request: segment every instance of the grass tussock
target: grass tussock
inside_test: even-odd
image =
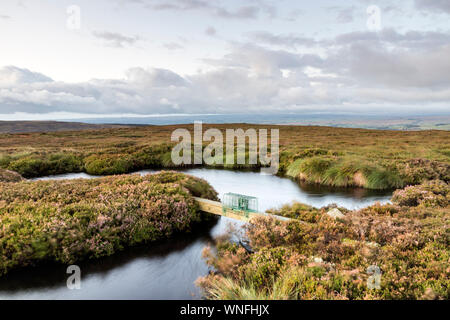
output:
[[[361,158],[346,157],[342,158],[336,157],[331,158],[327,157],[315,157],[304,159],[297,159],[289,165],[286,175],[292,178],[308,182],[338,187],[363,187],[369,189],[390,189],[399,188],[404,186],[411,181],[405,172],[406,168],[411,169],[411,166],[405,166],[402,171],[396,167],[389,166],[373,163]],[[422,177],[416,181],[425,181],[431,178],[439,178],[446,179],[450,166],[441,163],[442,168],[441,173],[425,174],[415,174]]]

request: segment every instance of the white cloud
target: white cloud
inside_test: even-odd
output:
[[[411,30],[404,33],[400,33],[391,28],[385,28],[379,32],[363,31],[350,32],[339,35],[334,39],[321,42],[322,45],[345,45],[358,43],[366,45],[377,46],[381,47],[388,46],[392,46],[400,48],[419,50],[428,50],[450,44],[450,32],[426,31],[417,31]]]
[[[300,54],[282,50],[276,50],[264,48],[253,44],[233,44],[232,47],[231,52],[219,59],[208,59],[204,61],[210,64],[216,66],[231,68],[241,68],[247,70],[249,75],[262,76],[280,76],[283,69],[290,69],[303,68],[309,66],[316,66],[321,64],[322,60],[319,56],[311,54]]]
[[[41,82],[48,82],[52,81],[52,79],[40,73],[32,72],[27,69],[22,69],[12,66],[6,66],[0,69],[0,87],[6,87],[13,86],[19,84],[23,84]]]
[[[214,27],[210,26],[205,29],[205,34],[212,37],[216,35],[217,34],[217,30]]]
[[[317,41],[312,38],[294,34],[283,34],[275,35],[269,32],[265,31],[261,31],[257,32],[253,32],[248,35],[251,40],[255,42],[265,44],[290,48],[295,48],[299,46],[313,46],[317,45]]]
[[[171,50],[180,50],[184,48],[183,45],[180,44],[175,42],[167,42],[169,43],[164,43],[164,45],[163,45],[166,49]]]
[[[431,89],[450,86],[450,46],[441,47],[431,51],[422,52],[406,51],[401,49],[395,50],[388,50],[384,48],[375,46],[371,47],[357,44],[349,47],[340,52],[336,59],[339,63],[339,68],[334,68],[333,66],[327,65],[330,70],[349,77],[360,83],[377,86],[394,87],[400,90],[403,87],[419,87]]]
[[[450,1],[446,0],[415,0],[415,3],[416,7],[425,11],[433,12],[438,13],[445,13],[450,14]]]
[[[340,7],[335,6],[328,8],[328,11],[336,14],[336,22],[344,24],[353,22],[354,18],[355,7],[354,6],[346,7]]]
[[[122,48],[126,46],[130,46],[135,44],[135,43],[141,39],[137,36],[127,36],[119,33],[106,31],[94,31],[92,34],[97,38],[102,40],[108,45],[114,47]]]
[[[126,3],[126,2],[143,5],[145,8],[157,11],[198,11],[206,13],[213,16],[228,19],[257,19],[262,12],[271,17],[276,16],[276,9],[272,6],[265,4],[263,0],[253,1],[255,3],[251,5],[246,4],[231,8],[224,5],[221,1],[213,0],[122,0],[121,3]]]
[[[127,80],[131,83],[136,84],[143,87],[150,87],[154,88],[161,87],[173,87],[183,86],[187,84],[186,80],[182,77],[175,73],[169,70],[154,68],[145,69],[141,68],[131,68],[126,72]]]

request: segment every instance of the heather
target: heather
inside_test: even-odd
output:
[[[44,262],[71,263],[85,259],[91,259],[110,255],[129,246],[148,243],[161,239],[165,239],[178,232],[188,232],[194,223],[201,221],[203,217],[197,209],[193,196],[217,200],[217,194],[206,181],[177,172],[162,172],[157,174],[143,176],[137,175],[115,176],[89,180],[32,181],[23,181],[15,183],[0,183],[0,275],[14,268],[36,265]]]
[[[448,184],[442,181],[438,180],[431,180],[417,186],[409,186],[401,190],[395,191],[392,198],[392,202],[401,206],[428,207],[445,207],[449,206],[450,202],[450,188]]]
[[[255,219],[241,231],[216,239],[215,250],[205,249],[204,256],[214,271],[207,276],[199,279],[198,283],[203,289],[206,297],[210,299],[450,299],[450,228],[449,184],[442,181],[436,180],[396,191],[390,204],[376,204],[360,210],[344,212],[345,219],[334,219],[325,214],[329,208],[316,209],[296,203],[271,212],[299,219],[286,222],[265,218]],[[381,269],[380,288],[369,288],[367,282],[372,273],[367,271],[370,266],[377,266]],[[245,239],[252,248],[241,246]],[[241,242],[229,241],[237,237],[241,238]]]
[[[397,131],[298,126],[286,126],[235,124],[205,125],[203,129],[216,128],[223,132],[227,129],[280,129],[280,169],[278,174],[307,182],[340,187],[348,187],[357,186],[372,189],[395,189],[437,179],[450,182],[450,166],[449,161],[450,135],[448,131],[431,130],[427,131]],[[144,169],[161,169],[177,167],[171,162],[171,150],[174,144],[170,140],[171,133],[178,128],[193,129],[192,125],[175,125],[171,126],[153,126],[86,131],[10,134],[0,135],[0,168],[15,171],[27,178],[61,173],[78,172],[85,172],[96,175],[122,174]],[[259,163],[255,165],[246,164],[218,165],[213,166],[233,169],[256,169],[260,167]]]
[[[18,182],[23,180],[23,177],[19,174],[16,172],[8,170],[5,170],[0,168],[0,182]]]
[[[278,209],[270,209],[266,211],[268,213],[285,217],[293,219],[297,219],[306,222],[313,223],[318,222],[325,213],[330,210],[334,208],[338,208],[342,212],[347,212],[348,210],[342,207],[338,207],[334,204],[323,207],[319,209],[309,205],[294,201],[292,204],[287,204]]]

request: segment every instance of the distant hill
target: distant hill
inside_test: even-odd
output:
[[[169,125],[193,123],[195,121],[200,121],[211,124],[230,124],[241,123],[285,125],[318,126],[353,128],[414,131],[423,130],[450,130],[450,114],[448,113],[437,115],[393,115],[389,114],[367,115],[363,114],[315,113],[301,112],[303,113],[275,114],[266,113],[260,114],[221,114],[163,115],[148,117],[147,116],[135,117],[107,118],[109,117],[76,119],[75,121],[94,124],[115,124],[119,122],[125,125],[131,124],[134,126],[138,124],[143,125]]]
[[[106,128],[112,128],[129,127],[128,125],[110,124],[90,124],[78,122],[47,121],[0,121],[0,133],[18,133],[41,132],[68,131],[89,130],[101,129]]]

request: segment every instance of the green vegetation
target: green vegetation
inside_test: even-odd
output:
[[[401,187],[411,182],[401,177],[407,174],[395,167],[388,168],[380,165],[368,163],[367,159],[344,157],[326,157],[314,156],[310,158],[298,159],[288,166],[287,172],[287,176],[308,182],[339,187],[347,187],[356,186],[371,189],[388,189]],[[424,174],[420,178],[424,180],[431,177]],[[445,178],[446,172],[442,175],[438,175],[437,178]],[[450,166],[447,166],[446,171],[450,172]]]
[[[97,175],[107,175],[122,174],[130,172],[133,166],[133,163],[129,156],[113,155],[91,155],[85,159],[85,171],[90,174]]]
[[[0,261],[0,276],[14,268],[33,265],[46,261],[67,263],[109,255],[128,246],[145,243],[169,237],[175,232],[188,231],[192,224],[202,219],[192,195],[217,200],[217,194],[206,181],[176,172],[163,172],[142,177],[138,175],[117,176],[88,180],[83,179],[75,180],[21,182],[13,183],[0,183]]]
[[[271,211],[277,214],[306,220],[308,224],[297,220],[286,222],[268,218],[256,218],[244,229],[253,252],[248,251],[239,245],[231,243],[229,236],[217,239],[215,252],[207,248],[203,255],[216,272],[198,280],[207,298],[214,299],[450,299],[450,253],[448,249],[450,240],[450,186],[442,181],[430,181],[420,185],[395,191],[391,204],[382,205],[378,204],[358,211],[345,212],[345,218],[335,220],[325,214],[329,208],[317,209],[298,204]],[[366,269],[373,264],[381,269],[380,289],[370,289],[367,285],[369,275]]]
[[[449,163],[450,135],[449,131],[425,131],[409,132],[317,127],[284,126],[236,124],[225,125],[204,125],[204,130],[213,127],[221,130],[241,128],[245,130],[249,128],[280,129],[280,167],[279,174],[308,182],[340,187],[357,186],[374,189],[398,188],[421,183],[428,180],[435,179],[450,181],[450,167]],[[192,125],[178,125],[176,126],[159,126],[107,129],[91,131],[8,134],[0,136],[0,168],[16,171],[26,178],[55,174],[85,171],[90,174],[99,175],[121,174],[149,168],[176,168],[171,159],[171,149],[174,144],[169,141],[172,131],[181,127],[193,130]],[[214,166],[232,169],[257,169],[261,165],[236,164]]]
[[[357,211],[339,210],[346,216],[335,220],[326,214],[333,207],[315,208],[299,203],[284,206],[270,213],[298,219],[286,222],[262,218],[253,220],[245,232],[252,248],[251,252],[225,238],[218,239],[215,251],[205,250],[205,257],[216,272],[198,280],[207,298],[224,299],[410,299],[429,298],[450,299],[449,232],[450,133],[446,131],[401,132],[319,127],[235,125],[204,125],[204,131],[211,127],[222,129],[275,128],[280,130],[280,174],[298,180],[340,187],[355,186],[375,189],[404,188],[395,192],[391,204],[373,206]],[[172,168],[170,134],[176,129],[182,127],[192,130],[192,125],[108,129],[91,131],[15,134],[0,135],[0,275],[18,267],[33,265],[46,261],[66,263],[109,255],[128,246],[166,238],[176,232],[187,231],[191,225],[201,219],[192,195],[215,200],[218,195],[205,181],[173,172],[145,176],[113,176],[91,180],[26,182],[20,175],[28,178],[61,173],[82,172],[98,175],[122,174],[149,168]],[[368,289],[367,267],[377,265],[382,271],[381,289]],[[254,169],[260,165],[219,166],[234,169]]]
[[[36,177],[44,175],[52,175],[70,172],[79,172],[83,171],[83,162],[80,156],[68,153],[52,153],[44,156],[38,155],[30,155],[16,159],[12,158],[8,163],[7,168],[17,172],[26,177]]]

